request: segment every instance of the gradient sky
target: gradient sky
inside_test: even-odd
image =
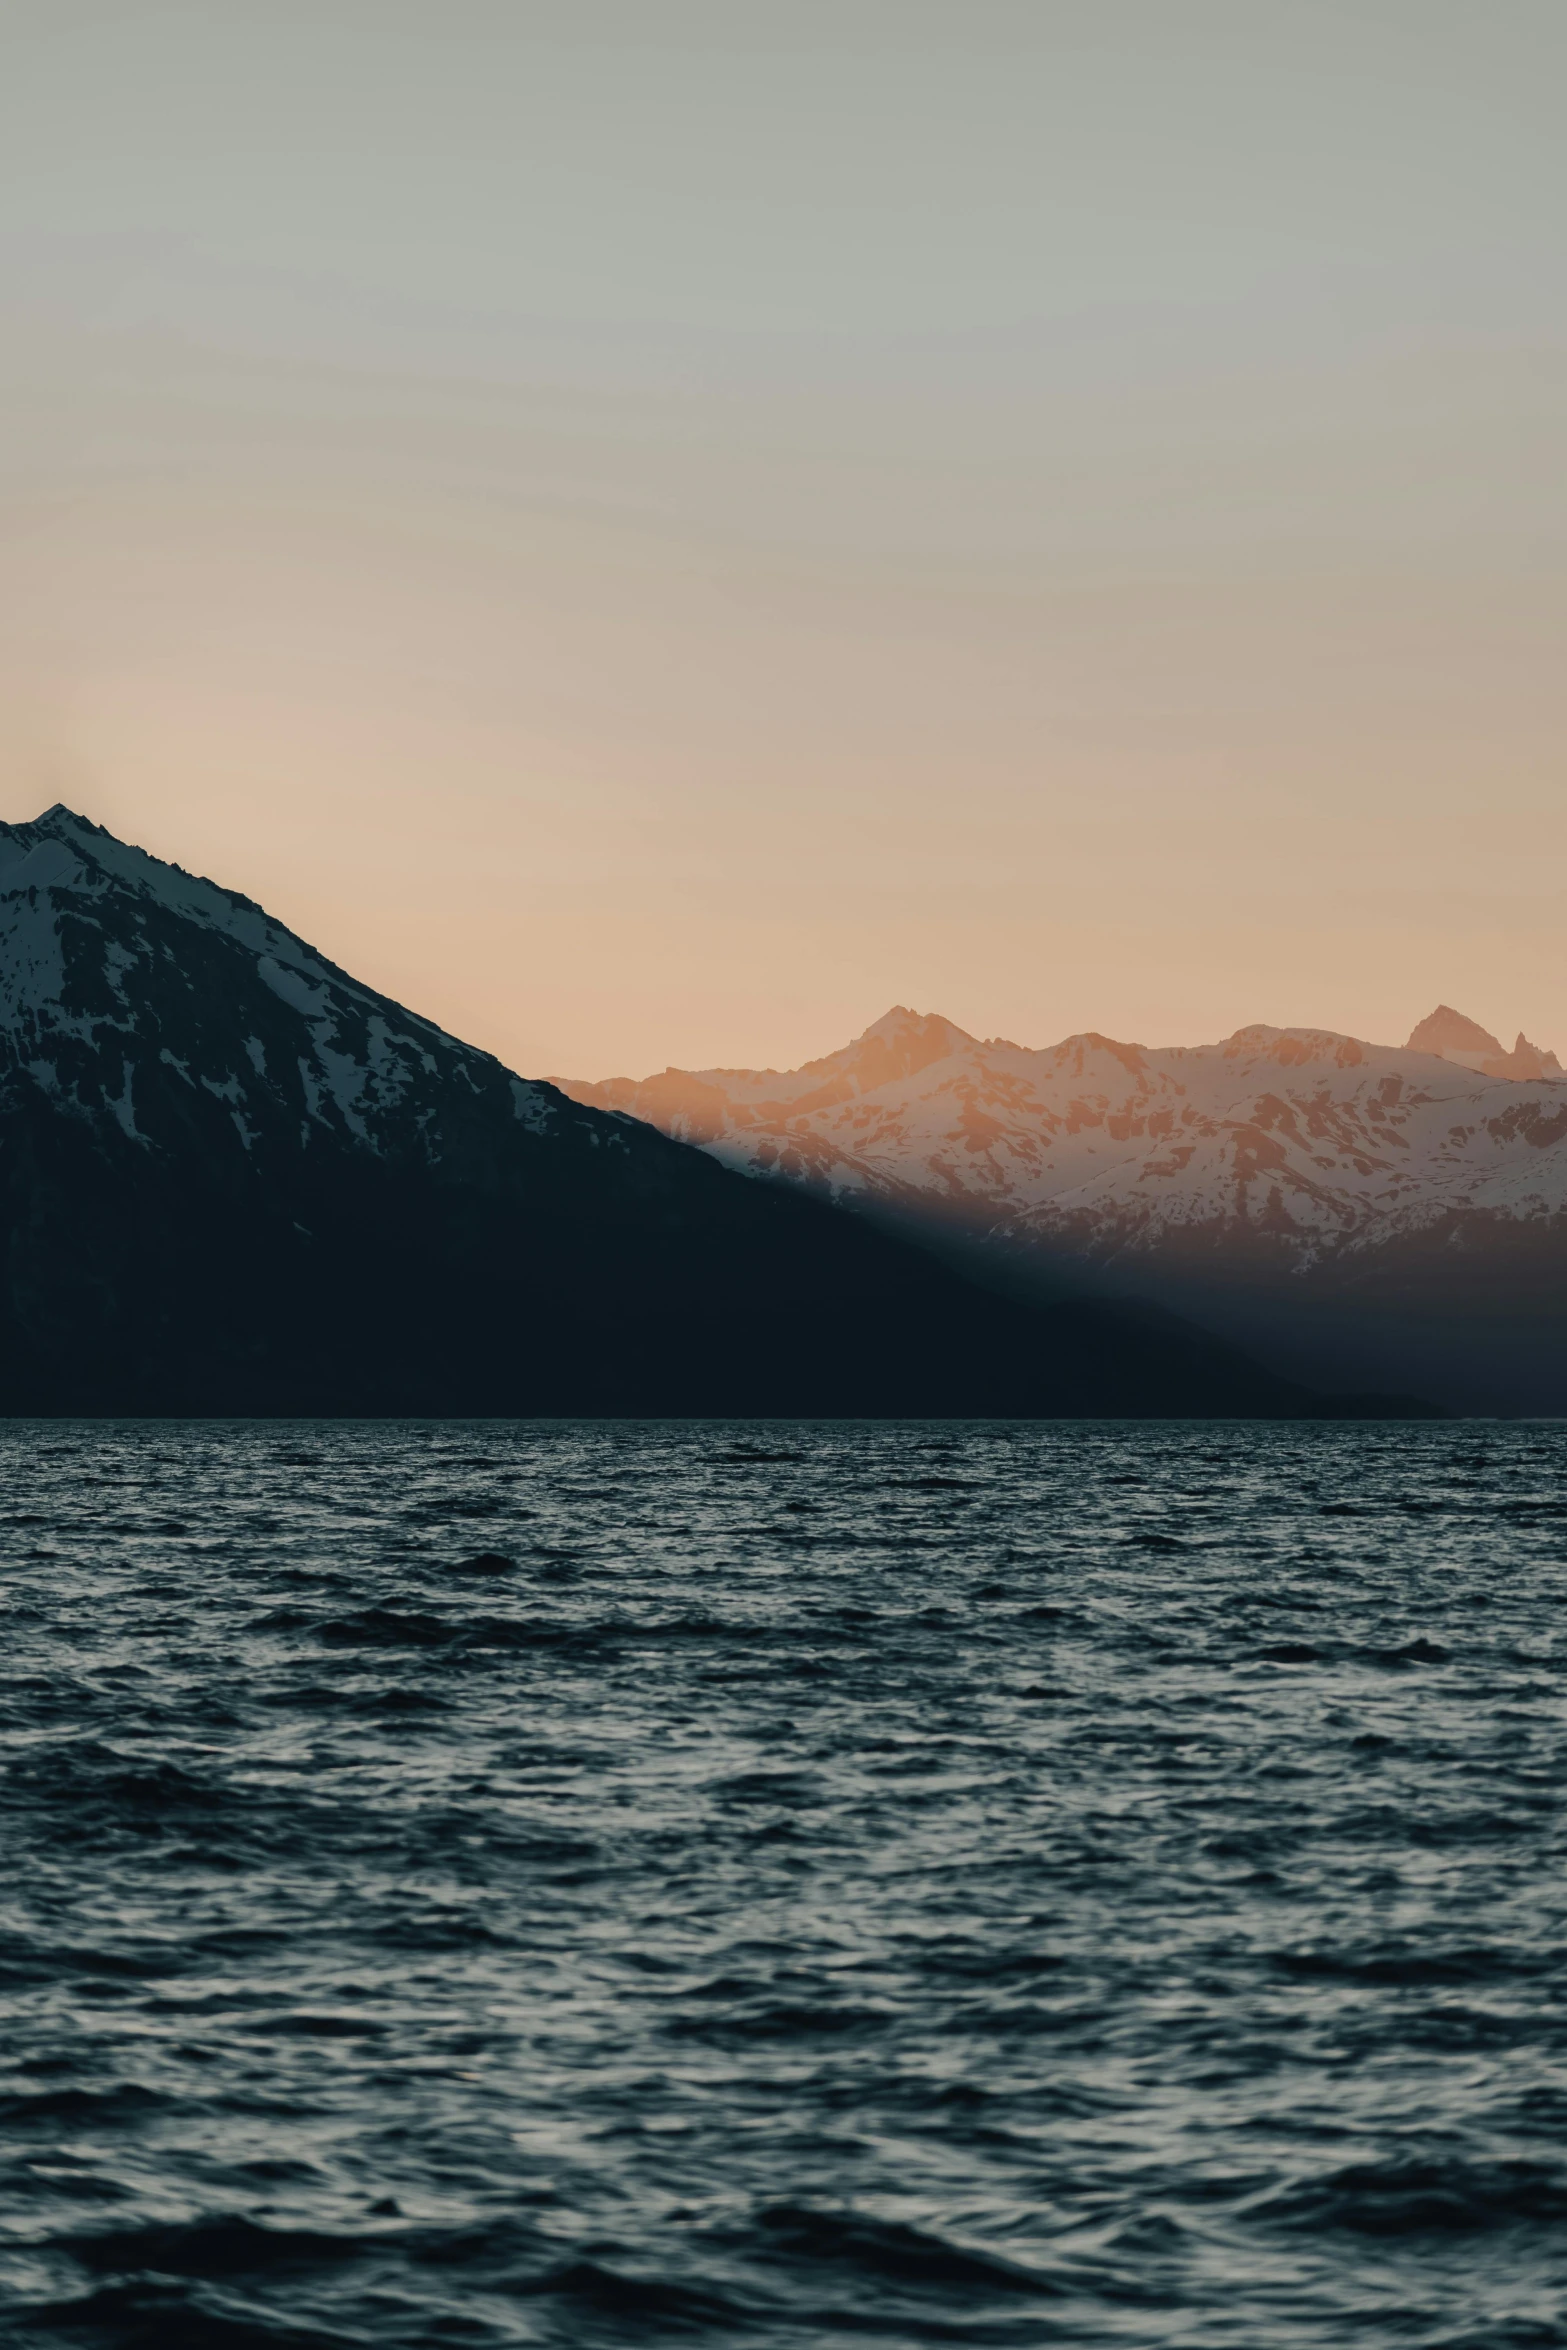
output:
[[[1149,1043],[1199,1041],[1258,1018],[1398,1040],[1438,999],[1567,1052],[1567,257],[1567,7],[1549,0],[432,0],[0,0],[0,816],[25,818],[59,797],[148,847],[257,896],[338,961],[525,1070],[592,1077],[683,1064],[790,1062],[836,1047],[897,1000],[1036,1045],[1086,1025]]]

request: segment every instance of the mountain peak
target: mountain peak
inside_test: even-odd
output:
[[[828,1057],[835,1065],[852,1069],[862,1092],[873,1090],[892,1079],[913,1076],[930,1066],[974,1046],[976,1040],[939,1014],[921,1014],[898,1004],[869,1027],[844,1053]]]
[[[1441,1004],[1411,1031],[1406,1049],[1430,1053],[1445,1058],[1459,1058],[1463,1056],[1500,1057],[1505,1051],[1498,1038],[1448,1005]]]
[[[1559,1078],[1563,1072],[1555,1054],[1535,1045],[1520,1031],[1511,1053],[1493,1035],[1444,1004],[1412,1031],[1408,1048],[1432,1054],[1490,1078],[1523,1081]]]
[[[29,839],[80,836],[95,838],[108,838],[103,829],[61,801],[56,801],[34,818],[13,824],[0,824],[0,836],[20,837]]]
[[[896,1005],[868,1027],[856,1041],[862,1043],[873,1038],[892,1038],[914,1033],[922,1035],[933,1034],[970,1041],[962,1031],[940,1014],[922,1013],[904,1005]]]

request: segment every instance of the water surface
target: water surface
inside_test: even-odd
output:
[[[1567,1843],[1563,1831],[1567,1432],[1555,1426],[7,1424],[0,1432],[6,1598],[0,1691],[0,2333],[7,2342],[207,2350],[448,2344],[1125,2345],[1540,2350],[1567,2337]]]

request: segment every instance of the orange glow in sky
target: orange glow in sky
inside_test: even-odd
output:
[[[1556,117],[1567,13],[1526,0],[1270,9],[1224,4],[723,7],[344,0],[314,8],[25,0],[10,12],[0,104],[0,815],[17,820],[60,797],[133,840],[259,898],[336,960],[523,1069],[596,1077],[672,1065],[794,1064],[840,1045],[897,1000],[1036,1045],[1085,1026],[1150,1043],[1203,1041],[1258,1019],[1399,1040],[1437,1000],[1566,1052],[1567,418],[1560,241],[1567,163]]]

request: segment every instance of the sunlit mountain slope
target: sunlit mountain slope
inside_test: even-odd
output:
[[[1077,1262],[1190,1306],[1262,1314],[1246,1331],[1261,1338],[1309,1299],[1319,1336],[1328,1297],[1355,1304],[1354,1339],[1320,1357],[1335,1378],[1353,1374],[1368,1337],[1361,1307],[1380,1298],[1408,1322],[1469,1316],[1468,1334],[1438,1336],[1443,1349],[1507,1351],[1495,1316],[1518,1318],[1519,1359],[1561,1360],[1560,1390],[1567,1409],[1567,1351],[1540,1318],[1567,1307],[1567,1082],[1554,1058],[1520,1037],[1514,1051],[1444,1007],[1401,1048],[1308,1028],[1246,1027],[1214,1046],[1151,1049],[1086,1032],[1041,1050],[971,1036],[945,1019],[897,1007],[846,1048],[790,1072],[714,1069],[587,1085],[558,1080],[579,1101],[630,1112],[746,1171],[784,1178],[828,1198],[975,1235],[1025,1261]],[[1416,1358],[1377,1356],[1365,1360],[1409,1378]]]

